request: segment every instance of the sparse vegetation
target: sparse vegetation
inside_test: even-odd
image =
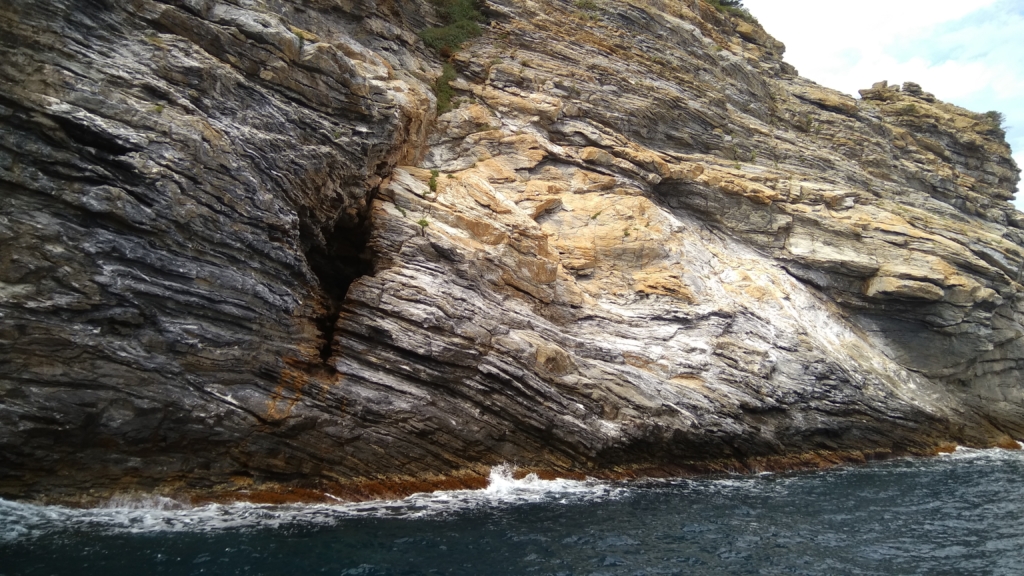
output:
[[[1003,113],[995,110],[991,110],[983,114],[984,120],[989,123],[998,128],[1003,126],[1005,121],[1005,117]]]
[[[712,6],[721,11],[728,12],[736,10],[744,9],[742,5],[744,0],[707,0]]]
[[[981,123],[980,132],[996,137],[1005,138],[1005,131],[1007,128],[1005,125],[1005,115],[997,110],[992,110],[976,116]]]
[[[441,55],[447,57],[459,49],[463,43],[482,34],[479,23],[485,21],[478,8],[478,0],[432,0],[446,26],[428,28],[420,32],[420,37],[428,47],[439,51]]]
[[[758,22],[743,5],[742,0],[706,0],[709,4],[720,12],[735,16],[752,23]]]
[[[426,218],[422,218],[416,222],[421,228],[421,234],[425,234],[425,229],[429,226],[429,222]]]
[[[439,175],[439,170],[431,170],[431,177],[428,182],[428,186],[431,193],[436,193],[438,184],[437,179]]]
[[[453,103],[454,90],[451,85],[451,81],[455,79],[456,73],[454,67],[446,62],[443,66],[442,73],[433,83],[433,87],[437,100],[437,113],[442,114],[452,109]]]
[[[594,11],[599,10],[599,6],[595,0],[575,0],[574,5],[575,3],[576,8],[583,10]]]

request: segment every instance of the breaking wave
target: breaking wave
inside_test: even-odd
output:
[[[400,500],[380,500],[354,503],[273,505],[241,503],[194,506],[167,497],[133,494],[119,495],[99,507],[83,509],[0,500],[0,542],[11,542],[55,532],[82,531],[105,533],[188,532],[259,529],[275,529],[292,526],[331,526],[350,518],[367,517],[414,519],[457,514],[478,509],[492,509],[533,504],[561,505],[612,500],[640,490],[662,487],[703,494],[760,494],[767,496],[787,490],[791,484],[804,482],[807,473],[792,475],[738,475],[715,479],[650,480],[630,483],[592,480],[543,480],[532,473],[516,480],[514,466],[505,464],[492,468],[487,488],[479,490],[462,490],[419,493]],[[879,464],[873,473],[887,475],[908,473],[943,462],[950,464],[969,461],[979,464],[997,464],[1002,461],[1023,461],[1024,452],[998,449],[976,449],[960,447],[953,452],[930,459],[906,459]],[[866,467],[852,466],[830,470],[828,474],[835,479],[846,474],[862,474]]]
[[[428,573],[517,575],[530,573],[631,575],[641,573],[746,574],[988,574],[1007,576],[1024,575],[1024,534],[1019,525],[1024,513],[1024,451],[960,449],[936,458],[906,458],[819,471],[622,482],[546,480],[530,475],[516,479],[511,466],[494,467],[487,489],[417,494],[401,500],[309,505],[212,505],[191,507],[169,498],[125,495],[90,510],[0,501],[0,573],[105,575],[123,573],[237,574],[266,575],[316,573],[379,575]]]
[[[49,506],[0,500],[0,541],[11,541],[39,536],[55,530],[76,530],[135,533],[169,531],[199,532],[249,528],[271,529],[294,525],[329,525],[353,517],[394,517],[417,518],[457,513],[484,507],[488,508],[536,503],[561,504],[617,498],[629,490],[624,485],[592,480],[542,480],[533,473],[516,480],[514,466],[505,464],[492,468],[487,488],[480,490],[457,490],[415,494],[401,500],[382,500],[354,503],[275,505],[241,503],[194,506],[166,497],[130,494],[116,496],[100,507],[79,509],[61,506]]]

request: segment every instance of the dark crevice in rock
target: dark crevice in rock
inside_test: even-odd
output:
[[[322,362],[327,363],[332,355],[332,348],[334,336],[334,327],[339,315],[339,308],[336,301],[332,301],[330,309],[316,319],[317,327],[323,340],[320,347],[319,355]]]
[[[60,126],[70,139],[81,146],[109,154],[111,156],[120,156],[137,150],[118,141],[115,137],[95,129],[83,123],[77,122],[71,119],[53,115],[49,118]]]
[[[331,358],[335,326],[350,285],[358,278],[372,271],[373,258],[367,246],[370,233],[370,222],[368,216],[362,216],[354,226],[339,220],[325,236],[323,244],[307,241],[310,233],[304,225],[302,229],[303,244],[308,247],[305,253],[306,259],[311,269],[318,278],[324,301],[324,310],[315,320],[322,339],[320,350],[320,358],[325,363]]]

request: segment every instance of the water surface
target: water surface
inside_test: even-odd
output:
[[[99,509],[79,510],[0,501],[0,575],[241,574],[411,575],[416,574],[554,574],[566,575],[745,574],[1024,574],[1024,452],[959,449],[955,454],[929,459],[908,459],[821,472],[636,483],[512,480],[507,470],[494,470],[489,489],[419,495],[400,501],[355,504],[290,506],[222,505],[185,508],[170,500],[121,500]]]

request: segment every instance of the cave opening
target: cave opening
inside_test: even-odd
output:
[[[356,279],[372,272],[373,264],[373,255],[368,246],[371,228],[369,218],[362,218],[354,224],[340,219],[324,237],[324,243],[310,241],[308,233],[303,235],[307,263],[318,279],[324,302],[324,311],[315,319],[322,341],[320,347],[320,360],[327,364],[332,354],[335,327],[349,288]]]

